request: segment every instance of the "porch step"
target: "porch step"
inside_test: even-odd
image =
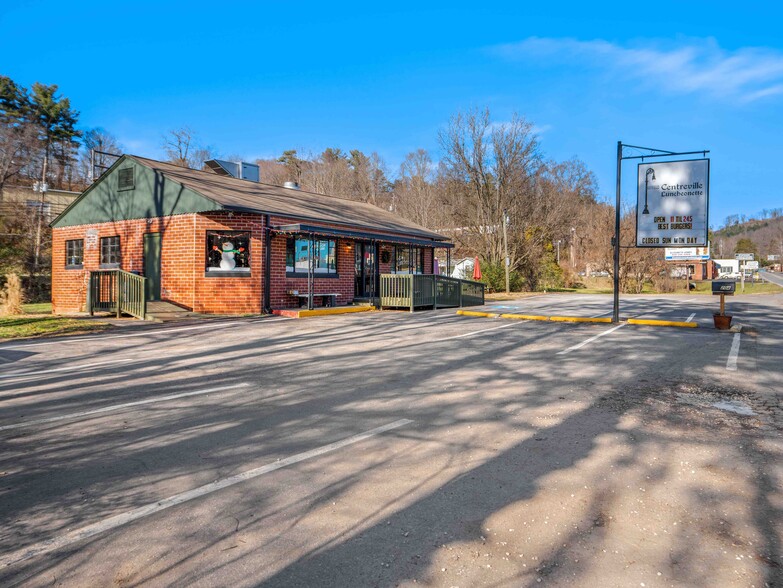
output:
[[[164,322],[179,320],[191,317],[193,313],[186,309],[167,302],[157,301],[147,302],[146,320],[154,320]]]
[[[302,309],[287,309],[273,310],[273,314],[293,318],[304,318],[314,316],[320,316],[352,313],[365,312],[375,310],[375,306],[349,306],[325,307],[317,308],[312,310]]]

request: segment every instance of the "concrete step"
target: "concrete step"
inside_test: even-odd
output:
[[[147,307],[146,320],[150,320],[165,321],[165,322],[184,319],[195,315],[189,310],[167,302],[157,301],[152,302],[148,302]]]

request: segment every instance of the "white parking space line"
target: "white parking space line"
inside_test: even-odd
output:
[[[16,429],[40,424],[44,424],[66,420],[72,420],[87,416],[115,411],[130,407],[138,406],[195,396],[226,391],[249,386],[249,383],[241,383],[239,384],[183,393],[162,396],[136,401],[103,407],[98,409],[72,413],[7,425],[0,426],[0,431]]]
[[[622,323],[588,339],[578,344],[563,350],[557,353],[557,355],[567,354],[572,351],[579,349],[600,338],[613,332],[622,327],[626,325],[626,323]]]
[[[693,313],[689,315],[689,316],[686,320],[686,322],[691,322],[695,316],[696,314],[697,313]]]
[[[401,419],[393,422],[302,453],[297,454],[257,468],[178,494],[86,526],[56,537],[13,551],[0,557],[0,569],[46,553],[51,552],[151,515],[169,508],[300,462],[358,443],[383,433],[413,423],[408,419]]]
[[[737,371],[737,364],[740,347],[741,333],[735,333],[732,344],[727,361],[726,366],[727,371]]]
[[[474,335],[485,332],[492,331],[513,326],[519,323],[506,323],[499,326],[466,333],[458,335],[433,340],[430,342],[438,342],[460,338],[468,337]]]
[[[0,351],[7,349],[21,349],[32,347],[79,342],[98,340],[105,340],[152,336],[176,332],[181,332],[211,328],[215,329],[226,326],[231,326],[239,324],[249,324],[249,322],[237,321],[223,322],[200,325],[185,327],[178,327],[160,330],[149,329],[143,332],[112,335],[84,337],[77,339],[61,339],[35,343],[30,343],[22,345],[13,345],[0,347]],[[267,319],[263,321],[255,321],[255,323],[262,322],[276,322],[279,320],[292,320],[285,318],[279,319]]]
[[[47,370],[40,370],[32,372],[16,372],[8,374],[4,374],[0,375],[0,379],[33,377],[53,373],[68,372],[108,365],[131,362],[137,360],[130,358],[124,358],[89,364],[83,364],[75,366],[69,366],[58,368],[54,368]]]

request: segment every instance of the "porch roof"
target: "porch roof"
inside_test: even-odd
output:
[[[274,231],[282,233],[300,233],[331,237],[347,238],[359,240],[373,240],[382,242],[397,243],[419,246],[435,247],[442,248],[454,248],[454,243],[439,241],[419,239],[411,237],[399,236],[369,231],[352,231],[323,227],[315,225],[296,223],[297,224],[280,225],[272,228]]]

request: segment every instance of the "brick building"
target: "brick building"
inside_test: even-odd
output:
[[[339,305],[376,297],[380,273],[432,273],[435,248],[451,248],[446,238],[370,204],[181,167],[125,154],[53,222],[52,266],[52,301],[55,314],[85,310],[90,271],[116,268],[146,276],[147,299],[170,302],[196,312],[228,314],[258,313],[300,306],[303,295],[330,293]],[[330,298],[313,297],[315,306],[330,302]]]

